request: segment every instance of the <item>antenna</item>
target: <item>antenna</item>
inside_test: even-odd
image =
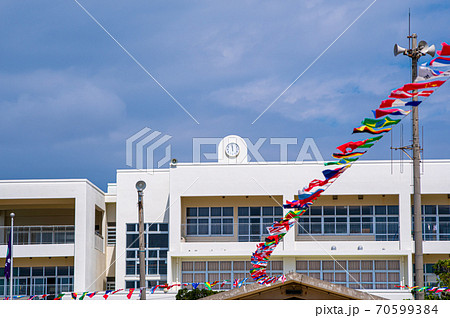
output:
[[[409,7],[408,20],[409,20],[408,23],[409,23],[408,28],[408,35],[411,36],[411,11]],[[411,38],[409,38],[409,49],[411,49]]]

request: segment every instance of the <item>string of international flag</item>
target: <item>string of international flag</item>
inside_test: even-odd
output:
[[[340,152],[331,154],[337,161],[326,162],[324,166],[339,165],[343,167],[323,170],[322,173],[325,179],[315,179],[302,189],[298,191],[298,200],[288,201],[282,207],[289,210],[281,220],[273,223],[267,230],[269,234],[265,241],[258,244],[256,250],[251,257],[251,262],[253,267],[250,271],[251,277],[260,284],[267,284],[272,278],[267,275],[266,268],[271,255],[281,240],[297,221],[307,210],[331,184],[368,151],[359,151],[370,148],[412,111],[406,110],[398,107],[417,107],[447,81],[450,75],[450,45],[442,42],[442,50],[437,51],[437,57],[419,67],[418,75],[414,83],[408,83],[399,88],[392,91],[387,99],[382,101],[378,108],[372,111],[374,118],[364,118],[360,126],[353,129],[353,134],[366,133],[378,136],[362,140],[348,142],[336,147]],[[393,119],[388,116],[402,116],[398,119]],[[411,101],[402,101],[411,98],[418,99]]]
[[[27,298],[27,300],[62,300],[65,295],[70,295],[72,300],[83,300],[87,297],[92,298],[97,295],[101,295],[106,300],[112,295],[122,292],[127,291],[126,298],[131,299],[133,295],[139,293],[139,300],[144,288],[131,288],[127,290],[123,289],[111,290],[107,290],[103,292],[84,292],[80,293],[72,292],[55,294],[29,295],[25,295],[13,296],[13,299],[22,299]],[[162,290],[166,292],[175,287],[187,287],[191,285],[193,289],[203,287],[208,290],[212,290],[214,286],[218,285],[222,289],[226,284],[230,284],[232,280],[221,280],[223,281],[218,281],[198,283],[185,283],[163,284],[153,286],[147,289],[149,294],[154,294],[157,290]],[[240,288],[245,284],[249,277],[241,279],[235,279],[232,283],[233,288]],[[286,279],[285,275],[280,275],[278,276],[272,277],[272,283],[279,282],[284,283]],[[4,297],[3,300],[11,300],[11,297]]]

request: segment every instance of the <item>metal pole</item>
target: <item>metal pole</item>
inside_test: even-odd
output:
[[[414,228],[415,250],[415,259],[416,285],[422,287],[424,286],[423,264],[423,248],[422,225],[422,219],[421,188],[420,163],[420,150],[419,127],[419,115],[417,106],[413,106],[412,109],[413,131],[413,184],[414,218]],[[412,82],[414,82],[417,77],[417,63],[420,56],[413,53],[412,58]],[[417,34],[411,34],[413,52],[417,49]],[[424,300],[424,292],[416,292],[416,300]],[[413,97],[413,101],[418,101],[418,96]],[[414,93],[418,93],[415,89]]]
[[[140,300],[146,300],[146,286],[145,275],[146,277],[145,268],[145,242],[144,231],[143,208],[143,191],[138,191],[138,197],[139,219],[139,262],[140,280],[141,296]]]
[[[10,300],[13,300],[13,260],[14,256],[13,252],[14,238],[14,231],[13,233],[14,225],[14,221],[15,213],[11,212],[13,213],[10,213],[11,221],[11,228],[10,233],[11,233],[10,237],[11,241],[11,248],[10,253],[11,257],[10,268]]]

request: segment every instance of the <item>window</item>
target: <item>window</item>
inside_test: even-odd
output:
[[[396,289],[395,285],[400,285],[400,262],[396,260],[309,260],[298,260],[296,263],[296,271],[318,279],[325,280],[337,284],[356,289]]]
[[[393,241],[398,240],[399,220],[399,215],[398,206],[311,206],[298,221],[298,235],[373,235],[377,241]]]
[[[169,240],[168,233],[169,229],[167,223],[156,223],[150,224],[146,223],[145,226],[144,234],[146,245],[145,265],[146,271],[146,275],[155,275],[155,280],[162,279],[166,279],[167,271],[167,256]],[[126,263],[126,276],[134,276],[139,275],[139,239],[138,224],[126,224],[127,234]],[[135,280],[126,280],[126,284],[132,285]],[[128,288],[135,288],[134,284],[132,287],[125,287]]]
[[[116,244],[116,222],[108,222],[107,233],[107,244],[110,246],[115,246]]]
[[[106,290],[115,290],[115,277],[107,277],[106,280]]]
[[[126,280],[125,283],[125,287],[126,289],[135,288],[137,289],[141,287],[140,286],[139,280]],[[149,288],[158,285],[162,285],[167,284],[167,281],[165,280],[146,280],[147,286]]]
[[[249,271],[253,268],[250,261],[182,261],[182,283],[200,283],[199,288],[205,288],[204,282],[211,282],[218,281],[220,282],[211,288],[214,290],[225,290],[232,289],[234,280],[237,279],[241,280],[247,278],[249,279],[243,284],[250,284],[254,282],[250,275]],[[283,261],[269,261],[268,264],[267,271],[268,275],[274,276],[283,275]],[[228,281],[222,286],[222,283],[226,280]]]
[[[422,205],[422,230],[423,240],[428,241],[450,241],[450,205]],[[412,230],[414,230],[414,206],[412,206]]]
[[[280,207],[267,206],[269,207],[238,207],[238,241],[243,242],[258,242],[262,240],[261,235],[267,235],[266,227],[270,226],[275,222],[281,220],[283,215],[283,209]]]
[[[214,236],[233,235],[233,207],[188,207],[186,210],[186,234],[189,236]]]
[[[14,272],[13,291],[15,295],[31,295],[54,294],[73,291],[73,279],[74,271],[73,266],[59,266],[57,267],[14,267]],[[4,279],[4,268],[0,268],[0,272],[1,276],[0,281],[0,296],[4,296],[9,295],[9,280]]]

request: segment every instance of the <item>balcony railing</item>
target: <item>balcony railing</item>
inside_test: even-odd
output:
[[[46,244],[74,244],[74,237],[75,229],[74,225],[66,225],[60,226],[52,225],[50,226],[14,226],[14,230],[13,234],[14,238],[14,245],[23,245]],[[0,226],[0,245],[7,245],[9,240],[10,226]]]

